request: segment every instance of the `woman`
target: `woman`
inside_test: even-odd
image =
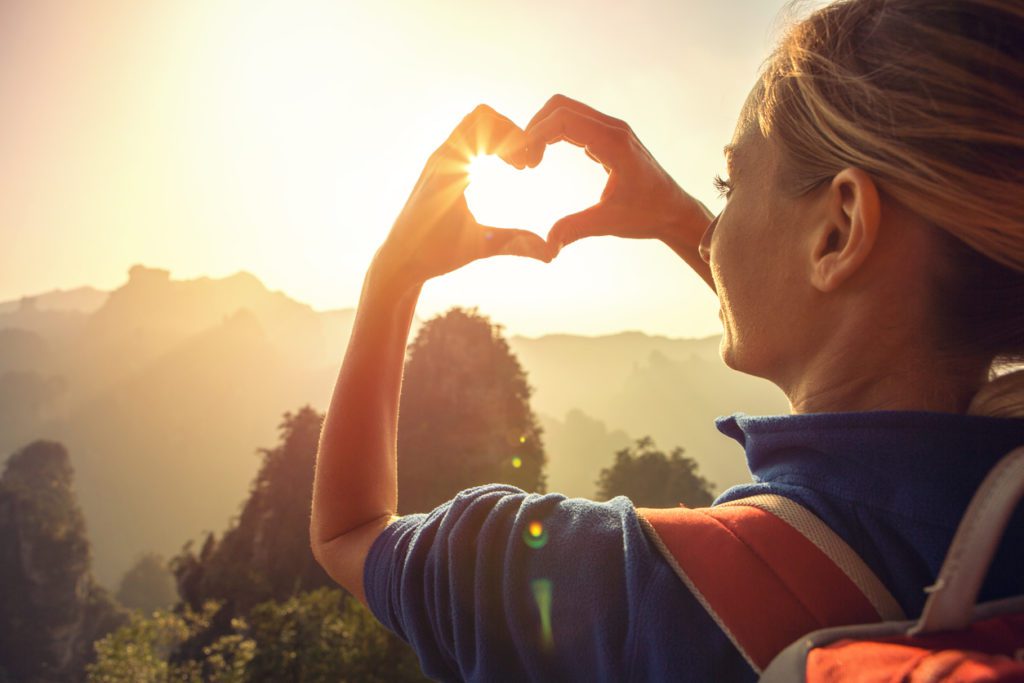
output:
[[[327,571],[416,649],[426,674],[446,680],[750,680],[756,675],[645,536],[628,499],[599,503],[493,485],[469,489],[430,513],[396,517],[396,436],[402,365],[410,322],[423,281],[501,252],[551,261],[565,245],[591,235],[661,239],[719,295],[723,325],[722,358],[733,369],[773,380],[790,398],[791,416],[718,418],[718,430],[744,444],[755,482],[725,491],[714,505],[768,491],[800,502],[852,546],[911,616],[918,615],[969,496],[996,459],[1024,441],[1024,371],[989,380],[995,363],[1024,359],[1024,9],[1017,0],[848,0],[826,6],[790,29],[750,94],[726,152],[730,178],[717,180],[728,201],[717,218],[675,184],[624,123],[562,96],[553,97],[524,130],[485,106],[469,115],[432,157],[367,273],[356,322],[320,440],[311,526],[313,551]],[[474,222],[463,199],[466,160],[472,153],[496,153],[519,168],[539,164],[546,144],[569,139],[606,167],[610,178],[599,205],[555,223],[546,241],[526,231],[483,228]],[[1018,518],[997,557],[980,598],[992,599],[1024,592],[1024,523]],[[532,521],[542,521],[550,541],[540,550],[522,544],[522,533]],[[534,592],[546,581],[551,612],[543,619]]]

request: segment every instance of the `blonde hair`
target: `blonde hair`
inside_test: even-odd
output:
[[[883,195],[910,208],[938,229],[944,262],[936,264],[933,293],[937,350],[951,357],[986,359],[990,376],[967,409],[970,414],[1024,417],[1024,368],[999,376],[1000,369],[1024,362],[1024,4],[1018,0],[840,0],[816,11],[791,27],[763,69],[756,105],[750,115],[765,136],[771,134],[784,151],[783,182],[797,194],[812,190],[845,167],[858,167],[871,174]]]

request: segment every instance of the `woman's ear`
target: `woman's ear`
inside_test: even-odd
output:
[[[811,257],[811,283],[822,292],[834,291],[857,271],[868,257],[876,241],[881,219],[879,192],[873,179],[863,170],[856,168],[845,168],[834,176],[824,195],[824,218],[814,239]]]

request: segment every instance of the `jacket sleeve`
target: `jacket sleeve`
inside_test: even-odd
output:
[[[551,494],[530,494],[509,485],[489,485],[468,489],[429,513],[406,516],[388,526],[372,547],[363,572],[368,605],[381,622],[413,646],[427,675],[442,680],[516,681],[529,680],[627,681],[667,672],[674,667],[723,657],[742,661],[715,626],[647,540],[629,500],[621,496],[603,503]]]

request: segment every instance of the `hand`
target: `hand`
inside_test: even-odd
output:
[[[625,122],[603,114],[586,105],[561,95],[554,95],[533,118],[526,128],[528,147],[524,157],[526,164],[533,167],[541,162],[546,145],[563,140],[584,148],[588,156],[603,165],[610,176],[598,204],[558,220],[549,231],[547,241],[557,248],[588,236],[611,235],[626,238],[658,238],[676,247],[682,245],[695,254],[702,235],[713,217],[702,204],[682,190],[657,162]]]
[[[459,124],[442,146],[431,155],[404,207],[374,259],[374,267],[409,288],[423,284],[426,280],[457,269],[475,260],[501,254],[526,256],[549,262],[556,254],[555,249],[540,236],[527,230],[490,227],[477,223],[468,208],[464,193],[468,183],[468,163],[474,155],[492,153],[520,169],[524,167],[522,159],[526,140],[525,133],[511,121],[485,105],[480,105]]]

